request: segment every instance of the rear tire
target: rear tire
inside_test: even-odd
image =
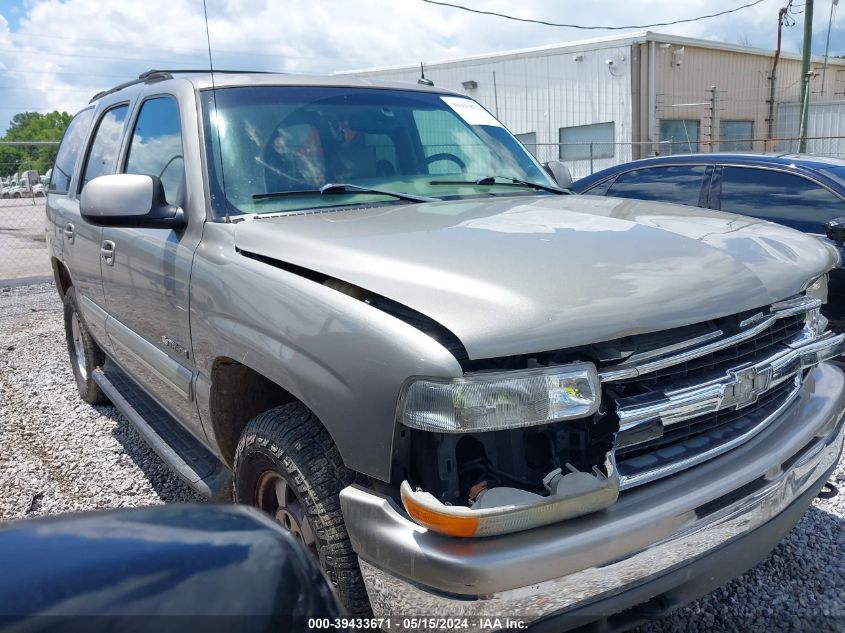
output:
[[[108,404],[109,400],[93,379],[93,372],[105,363],[105,354],[93,339],[78,308],[75,289],[72,285],[65,293],[64,302],[64,318],[66,338],[72,369],[79,394],[84,401],[93,404]]]
[[[269,513],[317,557],[322,568],[335,587],[344,606],[351,615],[367,615],[372,612],[356,555],[352,548],[340,509],[339,492],[354,480],[356,473],[346,468],[330,436],[317,417],[304,405],[298,402],[283,405],[256,416],[246,426],[236,451],[234,469],[234,493],[236,502],[256,506]]]

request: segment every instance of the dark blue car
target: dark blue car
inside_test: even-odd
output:
[[[835,237],[836,219],[845,217],[845,160],[803,155],[773,155],[718,153],[707,153],[656,157],[622,164],[601,171],[575,182],[572,189],[577,193],[669,202],[718,210],[755,217],[785,225],[807,233]],[[841,268],[831,272],[829,284],[829,300],[824,312],[835,330],[845,331],[845,269]]]
[[[299,542],[270,517],[256,509],[242,505],[171,505],[62,515],[0,524],[0,631],[35,633],[268,633],[305,633],[321,628],[348,631],[345,616],[330,585],[313,558]]]

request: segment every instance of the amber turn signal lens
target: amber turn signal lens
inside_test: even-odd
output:
[[[402,499],[405,509],[413,520],[422,526],[444,535],[460,537],[470,537],[476,534],[480,520],[475,517],[455,517],[439,513],[421,505],[407,495],[401,494]]]
[[[521,504],[509,501],[516,490],[506,491],[506,499],[490,507],[473,507],[443,504],[431,493],[420,490],[414,491],[407,479],[400,484],[401,499],[410,518],[418,524],[440,534],[458,537],[484,537],[520,531],[591,513],[608,507],[617,501],[619,492],[619,476],[615,474],[609,478],[599,471],[592,475],[588,473],[569,473],[570,480],[563,488],[556,486],[554,495],[546,497],[530,494]],[[578,482],[570,481],[577,474]]]

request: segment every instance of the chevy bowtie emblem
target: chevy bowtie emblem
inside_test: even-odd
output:
[[[733,380],[724,386],[721,401],[720,410],[734,405],[736,409],[740,409],[756,402],[761,394],[768,390],[771,383],[773,371],[772,366],[761,369],[750,367],[728,372]]]

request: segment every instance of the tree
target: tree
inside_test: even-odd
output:
[[[0,139],[4,141],[60,141],[71,119],[70,115],[66,112],[53,111],[46,114],[31,112],[18,113],[12,117],[11,123],[4,137]],[[42,174],[52,166],[58,147],[57,145],[34,145],[14,146],[0,145],[0,175],[8,175],[32,168]]]

